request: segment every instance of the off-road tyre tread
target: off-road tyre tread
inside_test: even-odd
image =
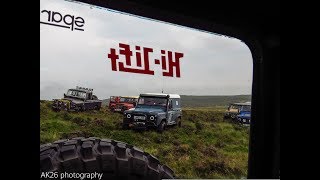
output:
[[[85,138],[83,137],[75,137],[77,138],[59,140],[49,144],[40,145],[40,172],[56,172],[60,173],[67,172],[92,172],[103,173],[102,179],[153,179],[157,180],[164,179],[175,179],[174,172],[169,167],[160,163],[158,159],[134,146],[122,142],[109,139],[102,139],[94,137]]]
[[[165,121],[163,121],[165,120],[161,121],[157,128],[157,130],[159,133],[163,133],[165,129]],[[164,123],[164,126],[161,125]]]

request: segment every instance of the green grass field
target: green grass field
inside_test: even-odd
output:
[[[130,130],[121,130],[122,114],[112,113],[104,108],[99,111],[83,112],[79,113],[75,112],[53,112],[51,109],[51,101],[40,101],[40,138],[41,144],[52,142],[59,139],[76,137],[81,136],[86,137],[93,136],[103,138],[108,138],[124,142],[136,146],[157,157],[162,163],[167,165],[173,169],[177,177],[182,178],[245,178],[247,173],[247,168],[249,137],[249,128],[240,126],[227,121],[223,120],[223,114],[226,106],[220,106],[196,108],[183,108],[182,128],[172,127],[167,129],[164,133],[160,134],[154,130],[138,132]]]

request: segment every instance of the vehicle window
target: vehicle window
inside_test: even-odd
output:
[[[175,106],[178,107],[179,105],[179,101],[177,100],[175,100]]]
[[[74,91],[70,90],[69,92],[68,90],[68,95],[74,96],[78,96],[78,95],[77,91]]]
[[[167,99],[165,98],[161,98],[145,97],[140,97],[138,105],[142,105],[157,106],[164,106],[165,108],[167,101]]]
[[[68,96],[72,95],[72,91],[70,90],[68,90],[67,95],[70,95]]]
[[[86,98],[86,93],[84,92],[79,92],[75,91],[77,95],[75,96],[77,96],[84,99]]]
[[[172,99],[172,104],[173,108],[179,108],[180,106],[179,99]]]
[[[242,111],[250,111],[251,110],[251,106],[243,106],[242,109]]]
[[[40,99],[46,101],[42,105],[40,120],[41,128],[41,144],[51,143],[61,138],[71,138],[76,134],[93,136],[120,141],[136,146],[155,156],[173,170],[178,177],[184,179],[216,179],[245,178],[247,174],[248,162],[248,151],[250,128],[250,123],[244,125],[242,120],[237,119],[239,104],[251,101],[253,67],[251,51],[246,44],[238,39],[169,23],[159,21],[109,9],[89,5],[73,1],[57,0],[40,0]],[[114,103],[109,106],[108,102],[129,102],[137,101],[135,110],[141,113],[152,114],[161,113],[167,115],[168,99],[168,93],[172,99],[169,104],[174,108],[181,108],[181,126],[167,127],[162,135],[157,133],[159,126],[149,128],[154,130],[138,133],[134,131],[126,131],[122,129],[123,117],[123,112],[114,112]],[[72,113],[66,112],[70,116],[62,116],[57,112],[51,111],[47,108],[51,103],[52,99],[61,99],[66,91],[68,96],[86,98],[86,93],[72,90],[76,86],[82,86],[94,89],[93,93],[102,101],[101,111]],[[91,123],[79,123],[69,121],[80,117],[87,119],[99,119]],[[172,125],[178,123],[179,113],[172,114]],[[244,106],[242,110],[250,110],[250,106]],[[131,98],[140,95],[139,100]]]

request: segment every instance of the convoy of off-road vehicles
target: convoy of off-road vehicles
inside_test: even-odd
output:
[[[122,175],[115,170],[116,168],[129,177],[131,172],[149,172],[143,173],[141,177],[148,179],[170,179],[175,178],[174,171],[167,166],[162,164],[153,156],[135,147],[116,140],[106,139],[101,139],[94,137],[85,138],[83,137],[77,137],[69,140],[65,139],[46,144],[40,146],[40,170],[44,172],[50,171],[62,171],[66,167],[74,167],[75,172],[82,171],[93,171],[102,172],[105,179],[115,178]],[[143,93],[138,96],[110,96],[109,103],[106,107],[107,111],[123,114],[122,127],[124,130],[129,129],[139,130],[154,129],[161,133],[169,126],[175,125],[181,127],[182,114],[181,101],[180,95],[176,94],[152,93]],[[98,111],[102,106],[102,100],[100,100],[93,93],[93,89],[78,87],[73,89],[69,89],[62,99],[53,99],[52,110],[59,111],[76,112],[93,110]],[[251,114],[251,102],[245,103],[234,103],[230,104],[224,116],[242,124],[250,124]],[[132,168],[127,168],[130,161]],[[56,161],[57,158],[61,160]]]
[[[166,126],[177,125],[181,127],[182,110],[181,109],[181,100],[179,95],[175,94],[151,93],[146,93],[144,94],[140,94],[140,96],[111,96],[109,100],[107,107],[110,111],[123,113],[123,120],[122,125],[123,129],[143,129],[154,128],[158,130],[159,132],[163,132]],[[55,111],[59,111],[63,110],[68,111],[75,111],[100,110],[102,103],[102,101],[97,98],[97,96],[93,95],[93,89],[80,87],[77,86],[75,89],[69,89],[62,99],[53,99],[52,109]]]
[[[123,114],[122,125],[123,129],[147,129],[151,128],[156,129],[160,132],[163,132],[167,126],[176,125],[181,128],[182,111],[180,95],[175,94],[153,93],[144,93],[137,96],[111,96],[109,100],[109,104],[105,107],[112,112],[118,112]],[[102,104],[102,100],[99,100],[96,95],[93,94],[93,89],[80,87],[77,86],[75,89],[69,89],[62,99],[53,99],[52,109],[56,111],[66,110],[67,111],[77,111],[100,110]],[[224,116],[225,119],[230,118],[235,121],[242,124],[250,124],[251,116],[251,102],[247,102],[245,103],[234,103],[230,104]]]

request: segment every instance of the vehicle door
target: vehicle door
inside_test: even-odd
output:
[[[171,125],[171,124],[175,123],[174,120],[174,116],[173,118],[174,112],[172,99],[169,99],[168,108],[167,115],[166,120],[167,118],[167,125]]]
[[[86,94],[85,105],[86,109],[94,109],[95,105],[96,105],[92,99],[92,93],[88,93]]]
[[[173,120],[176,124],[177,123],[178,117],[181,116],[182,113],[180,103],[180,99],[172,99],[173,113]]]

